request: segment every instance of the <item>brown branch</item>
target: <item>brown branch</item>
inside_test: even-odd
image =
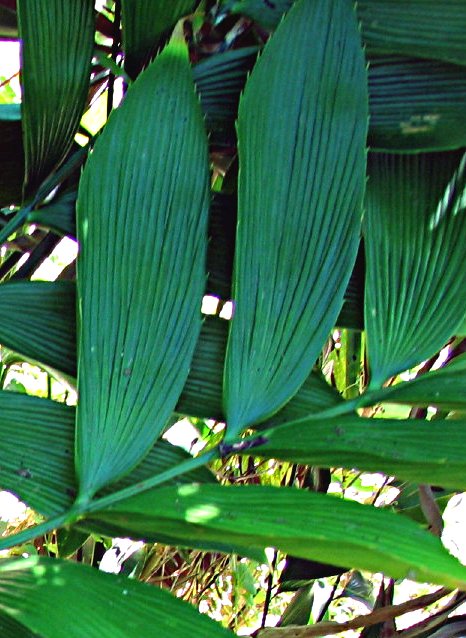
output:
[[[337,634],[344,631],[351,630],[383,623],[389,620],[432,604],[451,593],[449,590],[443,588],[432,593],[421,596],[397,605],[393,605],[378,609],[369,614],[360,616],[344,623],[328,622],[324,622],[309,626],[295,626],[275,628],[266,628],[256,633],[257,638],[314,638]]]

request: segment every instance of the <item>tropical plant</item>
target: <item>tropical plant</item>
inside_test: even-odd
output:
[[[212,2],[123,0],[96,12],[92,0],[1,0],[5,36],[22,39],[22,107],[0,104],[1,151],[2,264],[0,341],[4,347],[2,379],[14,360],[33,361],[80,395],[77,406],[67,405],[66,396],[41,398],[7,390],[0,391],[0,487],[12,491],[44,518],[36,525],[1,538],[2,550],[56,533],[56,556],[6,557],[0,562],[0,624],[6,636],[159,636],[232,636],[231,632],[163,590],[123,576],[108,575],[67,559],[93,534],[265,560],[264,548],[273,547],[308,564],[306,584],[331,563],[340,571],[355,568],[444,586],[434,597],[466,588],[466,569],[446,551],[439,538],[439,508],[453,494],[466,488],[464,297],[466,94],[466,6],[462,0],[359,0],[325,0]],[[382,473],[398,488],[399,500],[384,509],[327,494],[329,467]],[[290,463],[296,470],[287,485],[228,484],[211,470],[241,464],[242,457]],[[80,249],[75,280],[72,266],[55,282],[32,281],[31,276],[64,236],[77,238]],[[196,419],[205,447],[197,456],[160,439],[181,414]],[[233,319],[201,318],[201,302],[206,292],[233,305]],[[92,135],[81,116],[105,95],[109,122]],[[410,406],[409,418],[375,418],[385,403]],[[325,478],[313,484],[296,478],[303,465]],[[320,635],[331,628],[317,625],[292,635]],[[221,436],[208,419],[226,424]],[[454,594],[448,612],[464,599]],[[428,518],[417,522],[421,505]],[[115,109],[120,88],[126,96]]]

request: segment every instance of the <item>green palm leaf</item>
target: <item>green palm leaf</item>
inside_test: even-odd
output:
[[[466,65],[466,5],[463,0],[403,0],[361,0],[358,4],[358,16],[361,22],[363,39],[367,47],[368,53],[390,53],[441,60]]]
[[[4,638],[44,638],[36,633],[32,632],[23,625],[22,625],[12,617],[2,613],[0,613],[0,630]]]
[[[17,4],[20,35],[22,42],[22,84],[23,98],[22,107],[23,131],[26,165],[26,183],[28,192],[32,192],[62,160],[71,147],[85,106],[89,84],[91,60],[94,42],[94,2],[90,0],[38,0],[32,3],[27,0],[18,0]]]
[[[95,511],[85,520],[92,525],[111,524],[115,534],[119,530],[132,537],[154,540],[165,533],[177,539],[179,545],[193,547],[200,543],[205,546],[221,537],[224,543],[234,543],[254,549],[272,546],[295,556],[376,572],[381,571],[396,578],[405,578],[442,584],[448,587],[466,589],[466,569],[442,547],[440,540],[412,521],[391,512],[326,495],[290,488],[277,488],[261,486],[224,487],[226,486],[192,485],[154,489],[117,504],[106,510]]]
[[[391,56],[393,57],[371,58],[369,72],[370,119],[368,143],[371,148],[379,150],[391,150],[407,152],[454,149],[466,146],[466,124],[464,116],[466,109],[466,71],[464,67],[435,61]]]
[[[39,362],[72,376],[76,376],[76,357],[75,284],[68,282],[11,281],[0,285],[0,343],[28,358]]]
[[[123,48],[125,52],[125,69],[130,77],[135,78],[159,47],[163,39],[167,37],[179,19],[193,10],[199,1],[194,0],[122,0],[122,20]]]
[[[2,560],[0,567],[1,612],[43,638],[109,638],[140,638],[144,635],[156,635],[161,638],[190,638],[194,635],[224,638],[234,635],[206,616],[198,613],[192,606],[178,599],[162,589],[150,586],[124,576],[114,576],[76,563],[43,557],[32,557],[28,559]]]
[[[433,421],[378,419],[364,419],[357,416],[347,416],[333,419],[313,417],[303,418],[263,433],[267,441],[253,452],[258,456],[322,467],[343,467],[394,475],[401,479],[422,483],[440,485],[457,489],[466,489],[466,441],[464,435],[466,421],[437,420]]]
[[[437,352],[455,331],[464,318],[465,310],[464,290],[466,286],[466,270],[464,266],[464,247],[466,240],[466,217],[458,208],[464,183],[465,166],[463,161],[458,169],[461,153],[454,152],[441,154],[395,155],[372,154],[369,159],[369,178],[367,191],[365,228],[366,244],[366,279],[365,320],[368,356],[371,374],[371,388],[379,387],[387,378],[414,366]]]
[[[272,37],[252,73],[241,101],[238,128],[240,167],[238,218],[234,281],[235,312],[230,331],[225,367],[224,401],[230,439],[243,428],[274,413],[293,396],[309,374],[320,349],[338,315],[357,252],[365,168],[364,148],[367,124],[367,87],[364,60],[352,2],[329,3],[325,0],[313,2],[298,1]]]

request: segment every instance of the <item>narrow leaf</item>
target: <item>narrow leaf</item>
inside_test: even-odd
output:
[[[200,307],[205,283],[204,265],[207,239],[208,191],[207,139],[185,51],[172,45],[165,50],[131,87],[121,108],[114,112],[90,156],[80,183],[77,214],[81,253],[78,263],[78,293],[80,313],[79,383],[80,401],[78,412],[76,460],[83,499],[125,474],[143,458],[161,432],[174,409],[187,377],[190,363],[201,325]]]
[[[26,559],[3,560],[0,565],[1,612],[44,638],[80,638],[84,635],[88,638],[138,638],[153,632],[150,628],[155,628],[159,638],[190,638],[194,635],[224,638],[233,635],[205,615],[200,614],[191,606],[159,588],[144,584],[124,576],[111,575],[86,566],[67,561],[42,557],[33,557]]]
[[[195,0],[122,0],[122,18],[123,48],[125,52],[125,69],[129,76],[134,79],[149,61],[151,57],[157,50],[180,18],[190,13],[199,2]]]
[[[38,0],[32,3],[27,0],[18,0],[17,4],[20,35],[22,43],[22,84],[23,100],[22,105],[23,133],[26,163],[26,183],[28,192],[32,192],[62,160],[70,149],[84,109],[89,85],[91,60],[94,43],[94,2],[90,0]]]
[[[365,321],[372,388],[380,387],[387,378],[412,367],[431,356],[441,348],[463,320],[465,313],[465,302],[463,292],[466,286],[466,270],[464,266],[464,247],[466,240],[466,216],[458,207],[465,179],[465,163],[458,152],[435,154],[401,155],[372,154],[370,158],[365,221],[366,275]]]
[[[352,2],[330,3],[326,0],[307,2],[300,0],[295,4],[270,40],[252,73],[241,101],[238,128],[240,163],[238,218],[234,281],[235,312],[230,331],[225,367],[224,402],[230,438],[244,428],[273,414],[292,397],[309,374],[325,339],[337,318],[358,249],[362,197],[365,179],[365,143],[367,123],[367,88],[364,59]]]
[[[466,421],[453,421],[443,420],[427,421],[421,420],[365,419],[354,415],[331,419],[321,419],[314,417],[303,418],[263,433],[266,440],[264,444],[254,449],[254,454],[264,458],[273,458],[312,466],[356,468],[363,471],[380,472],[406,480],[466,490],[466,441],[464,435]]]
[[[295,556],[376,572],[380,571],[395,578],[404,578],[441,584],[448,587],[466,589],[466,569],[444,549],[439,539],[425,531],[416,523],[397,514],[332,496],[308,492],[292,488],[277,488],[261,486],[241,486],[237,487],[187,485],[179,487],[154,489],[122,502],[105,511],[95,511],[88,520],[109,522],[132,537],[156,541],[159,535],[168,534],[178,538],[178,544],[191,547],[216,541],[220,536],[223,542],[237,543],[252,548],[276,547]]]

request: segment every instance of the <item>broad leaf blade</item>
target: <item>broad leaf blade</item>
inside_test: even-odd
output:
[[[466,124],[464,116],[466,109],[466,68],[435,61],[392,56],[371,59],[369,69],[370,118],[368,142],[371,149],[409,152],[451,150],[466,146]]]
[[[331,496],[308,492],[292,488],[277,488],[261,486],[242,486],[238,487],[187,485],[181,487],[154,489],[122,502],[105,511],[95,511],[88,520],[110,522],[131,536],[152,540],[165,533],[178,538],[180,545],[192,547],[200,542],[204,544],[221,539],[253,548],[276,547],[295,556],[376,572],[381,571],[395,578],[405,578],[442,584],[448,587],[466,589],[466,569],[443,548],[439,539],[428,533],[412,521],[390,512]]]
[[[465,312],[464,290],[466,286],[466,270],[464,266],[464,247],[466,240],[466,216],[458,207],[464,185],[466,165],[463,158],[460,164],[461,152],[436,154],[402,155],[372,154],[369,159],[369,178],[367,191],[365,229],[366,271],[365,326],[372,388],[380,387],[387,378],[412,367],[431,356],[441,348],[463,320]]]
[[[80,185],[77,211],[81,253],[78,263],[78,290],[80,309],[80,359],[79,378],[80,402],[78,411],[76,459],[83,497],[88,497],[106,484],[114,481],[136,465],[150,448],[173,411],[188,374],[190,362],[201,326],[200,306],[205,283],[204,269],[207,238],[208,192],[207,140],[185,50],[172,46],[167,48],[130,89],[123,105],[112,116],[87,163]]]
[[[334,419],[310,417],[264,432],[265,444],[255,448],[254,453],[258,456],[314,466],[356,468],[363,471],[380,472],[410,481],[439,485],[456,489],[466,489],[466,441],[464,435],[466,422],[442,420],[431,421],[380,419],[365,419],[354,415]]]
[[[83,634],[90,638],[138,638],[148,634],[148,628],[155,628],[159,638],[192,638],[193,634],[223,638],[234,635],[206,616],[199,613],[191,606],[159,588],[150,586],[124,576],[111,575],[73,562],[43,557],[32,557],[28,559],[3,560],[0,566],[1,611],[45,638],[82,638]]]
[[[70,282],[11,281],[0,285],[0,343],[27,357],[72,376],[76,376],[76,356],[75,285]]]
[[[44,638],[44,637],[35,632],[32,632],[12,617],[2,613],[0,613],[0,630],[3,638]]]
[[[365,65],[352,2],[330,3],[326,0],[295,4],[270,40],[250,77],[241,102],[238,126],[240,165],[238,216],[234,282],[235,312],[230,332],[225,366],[224,401],[230,439],[244,428],[274,413],[293,396],[310,372],[323,342],[336,320],[358,248],[362,196],[364,187],[367,96]]]
[[[123,46],[125,53],[125,70],[131,78],[135,78],[145,65],[149,63],[151,56],[157,51],[164,37],[166,38],[170,31],[181,17],[190,13],[199,2],[195,0],[122,0],[122,22]]]
[[[357,10],[361,23],[363,39],[369,53],[389,53],[443,60],[459,64],[466,64],[466,5],[463,0],[405,0],[359,0]]]
[[[22,105],[23,133],[26,163],[26,188],[31,193],[62,160],[71,147],[85,106],[89,84],[91,59],[94,45],[94,2],[90,0],[38,0],[32,3],[27,0],[17,0],[20,35],[22,42],[22,82],[23,100]]]

